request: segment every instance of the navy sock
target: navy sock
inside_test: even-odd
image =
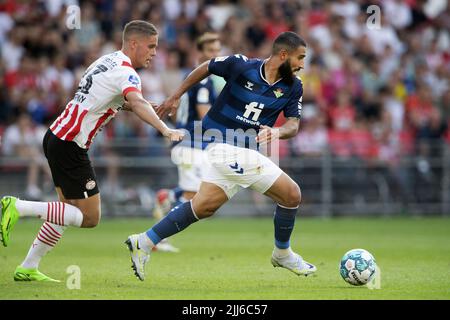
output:
[[[172,208],[174,208],[178,206],[183,203],[182,198],[184,191],[182,188],[178,187],[177,187],[173,189],[172,189],[174,196],[174,201],[172,205]]]
[[[171,190],[175,193],[174,194],[175,201],[179,201],[181,196],[183,195],[184,191],[182,188],[178,187],[175,188]]]
[[[286,249],[290,247],[290,237],[295,223],[295,219],[297,208],[284,208],[277,205],[275,212],[274,219],[275,246],[280,249]]]
[[[199,221],[194,214],[191,206],[191,202],[188,201],[173,209],[161,220],[159,222],[146,232],[147,235],[153,243],[155,245],[163,239],[167,238],[183,230],[193,223]]]
[[[182,204],[183,202],[180,200],[174,200],[176,201],[172,204],[172,208],[174,208]]]

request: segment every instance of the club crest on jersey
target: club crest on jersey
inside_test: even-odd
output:
[[[137,76],[133,75],[130,75],[128,79],[128,81],[134,85],[138,85],[139,84],[139,80]]]
[[[278,88],[272,92],[275,94],[276,98],[279,98],[284,95],[284,94],[281,88]]]
[[[86,189],[89,190],[93,190],[95,188],[96,184],[97,183],[93,180],[89,180],[86,184]]]

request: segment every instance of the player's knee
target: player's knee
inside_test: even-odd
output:
[[[302,197],[301,196],[301,191],[299,186],[296,183],[291,186],[287,195],[288,195],[285,205],[286,206],[291,208],[299,206],[301,202]]]
[[[218,209],[213,206],[203,206],[198,214],[196,211],[196,213],[199,219],[202,219],[207,218],[211,216],[216,212],[216,210]]]
[[[83,220],[82,227],[85,228],[93,228],[97,226],[100,221],[100,210],[95,210],[86,214],[87,213],[83,213]]]
[[[83,221],[82,227],[85,228],[93,228],[97,226],[99,222],[99,219],[91,218],[86,219],[86,217]]]
[[[86,228],[93,228],[97,226],[98,225],[98,221],[92,220],[90,219],[86,221],[83,221],[83,226],[81,227]]]
[[[184,192],[183,193],[183,198],[187,200],[185,201],[189,201],[192,200],[196,193],[197,192],[186,191]]]
[[[214,203],[208,202],[204,201],[206,202],[199,203],[196,207],[195,210],[196,208],[195,212],[198,218],[201,219],[207,218],[211,216],[216,212],[218,208]]]

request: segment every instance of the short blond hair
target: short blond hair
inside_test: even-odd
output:
[[[128,40],[130,36],[131,35],[136,34],[150,36],[159,34],[156,28],[153,24],[146,21],[140,20],[134,20],[129,22],[125,25],[123,32],[123,40],[124,42]]]

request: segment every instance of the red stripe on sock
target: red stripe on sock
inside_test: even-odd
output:
[[[55,203],[51,202],[51,222],[54,223],[55,223],[55,211],[54,204]]]
[[[37,236],[37,239],[45,244],[49,245],[49,246],[53,247],[56,245],[54,244],[53,244],[46,240],[41,237],[39,233]]]
[[[59,203],[57,202],[54,203],[55,208],[55,212],[56,224],[60,225],[60,212]]]
[[[61,234],[54,229],[49,223],[44,223],[46,226],[47,227],[56,235],[54,236],[61,237]]]
[[[59,219],[60,225],[63,225],[63,209],[62,202],[59,202]]]
[[[44,224],[41,228],[40,230],[43,231],[45,231],[50,237],[56,241],[58,241],[59,240],[61,236],[59,234],[59,236],[54,234],[48,227],[48,226]]]
[[[47,221],[51,222],[53,221],[52,216],[52,203],[50,202],[48,203],[49,207],[48,212],[48,217]]]
[[[57,215],[58,215],[57,219],[58,223],[56,224],[61,225],[61,209],[60,202],[58,202],[57,204],[56,202],[57,208]]]
[[[50,222],[55,223],[56,223],[56,219],[55,208],[55,206],[53,202],[51,203],[52,217],[52,221]]]
[[[42,237],[47,240],[50,241],[55,244],[57,243],[59,239],[57,238],[55,238],[48,233],[49,232],[42,228],[41,228],[39,233],[41,236]]]
[[[50,203],[47,203],[48,207],[47,211],[47,215],[46,220],[49,221],[50,215]]]

